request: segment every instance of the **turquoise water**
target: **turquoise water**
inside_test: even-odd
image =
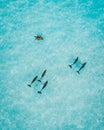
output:
[[[0,10],[1,14],[0,21],[0,35],[1,33],[0,42],[0,93],[0,108],[1,130],[104,130],[104,60],[104,23],[103,25],[104,17],[104,1],[102,0],[58,0],[26,0],[22,1],[16,0],[1,0],[0,4],[1,8]],[[34,83],[31,88],[27,86],[36,75],[40,76],[45,69],[47,69],[47,73],[43,80],[44,83],[47,79],[49,83],[43,91],[41,96],[36,92],[41,89],[42,85],[38,82]],[[79,76],[76,72],[84,61],[88,63],[82,71]],[[79,57],[78,63],[74,65],[72,69],[67,66],[72,63],[77,56]],[[34,37],[36,35],[42,35],[45,39],[41,41],[36,41]]]

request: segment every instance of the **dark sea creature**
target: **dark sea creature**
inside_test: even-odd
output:
[[[68,66],[71,68],[72,68],[72,67],[78,60],[78,56],[71,65]]]
[[[75,71],[79,74],[80,74],[80,70],[82,70],[85,66],[85,65],[88,63],[84,62],[81,67],[80,67],[78,71]]]
[[[46,75],[47,70],[44,70],[44,71],[41,76],[41,78],[37,81],[41,82],[42,78]]]
[[[46,81],[43,86],[41,90],[37,92],[40,94],[42,94],[42,90],[47,86],[48,82],[49,81]]]
[[[31,83],[26,85],[28,85],[29,86],[30,88],[32,84],[37,80],[38,76],[35,76]]]
[[[35,40],[43,40],[43,37],[40,35],[34,36],[35,38]]]

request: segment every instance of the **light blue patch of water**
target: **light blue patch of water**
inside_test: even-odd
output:
[[[104,51],[104,41],[103,10],[104,0],[97,1],[91,0],[77,0],[73,1],[69,0],[64,1],[64,0],[58,1],[60,0],[26,0],[22,1],[16,0],[17,1],[9,0],[1,1],[1,10],[0,24],[1,28],[0,31],[1,36],[0,41],[0,97],[1,101],[0,106],[1,112],[1,124],[0,126],[2,130],[103,130],[104,128],[103,124],[104,120],[104,109],[103,111],[104,103],[104,89],[103,85],[104,77],[104,59],[103,55]],[[43,84],[47,79],[49,83],[43,91],[42,95],[37,94],[37,91],[42,88],[42,84],[37,82],[33,84],[31,88],[27,86],[36,75],[40,78],[41,74],[46,68],[47,70],[46,76],[42,80]],[[84,61],[88,63],[78,76],[76,72]],[[78,62],[74,65],[72,69],[68,67],[78,55],[79,59]],[[40,41],[36,41],[34,37],[36,34],[44,36],[44,40]]]

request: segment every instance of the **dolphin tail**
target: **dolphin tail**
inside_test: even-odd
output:
[[[39,82],[41,82],[41,78],[40,80],[36,80]]]
[[[69,65],[70,68],[72,68],[72,65]]]
[[[42,92],[40,91],[36,92],[39,94],[42,94]]]
[[[31,84],[26,84],[30,87],[31,87]]]
[[[75,71],[79,74],[81,73],[79,71]]]

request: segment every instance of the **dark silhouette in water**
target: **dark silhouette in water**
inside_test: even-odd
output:
[[[48,82],[49,81],[46,81],[43,86],[41,90],[37,92],[40,94],[42,94],[42,90],[47,86]]]
[[[29,86],[30,88],[32,84],[37,80],[38,76],[35,76],[31,83],[26,85],[28,85]]]
[[[35,38],[35,40],[43,40],[43,37],[40,35],[34,36]]]
[[[47,70],[44,70],[44,71],[41,76],[41,78],[37,81],[41,82],[42,78],[46,75]]]
[[[78,60],[78,56],[71,65],[68,66],[71,68],[72,68],[72,67]]]
[[[80,74],[80,70],[82,70],[85,66],[85,65],[88,63],[84,62],[81,67],[80,67],[78,71],[75,71],[79,74]]]

